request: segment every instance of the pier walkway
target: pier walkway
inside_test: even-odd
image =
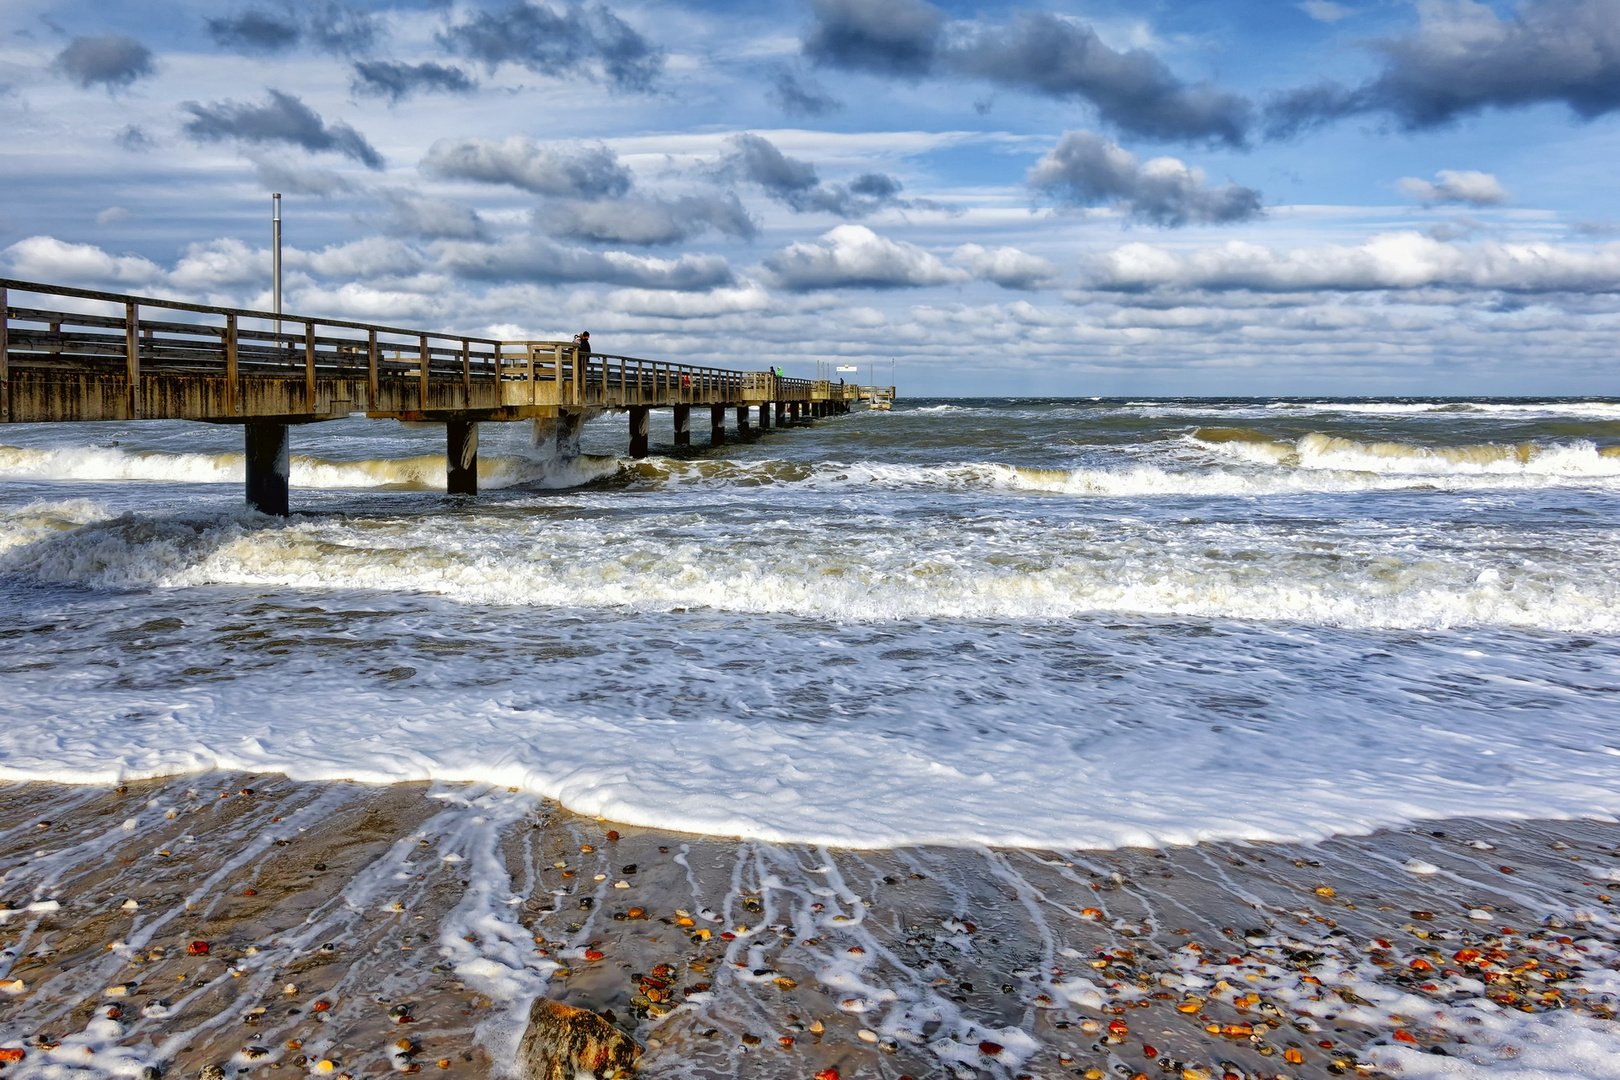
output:
[[[848,411],[867,388],[739,370],[597,353],[581,356],[573,341],[508,341],[351,321],[220,307],[0,278],[0,424],[174,419],[244,425],[248,501],[267,513],[288,513],[289,426],[344,418],[352,415],[446,424],[447,487],[451,493],[476,494],[479,422],[556,419],[560,438],[576,431],[588,413],[611,409],[629,414],[629,455],[646,457],[650,409],[672,409],[676,445],[690,445],[690,410],[708,408],[711,445],[726,440],[726,410],[735,409],[737,433],[787,426]]]

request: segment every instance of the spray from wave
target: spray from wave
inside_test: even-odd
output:
[[[196,484],[243,484],[245,468],[243,454],[234,452],[211,454],[134,451],[116,447],[43,449],[0,446],[0,479],[87,481],[124,481]],[[294,488],[440,490],[446,488],[446,465],[443,455],[340,461],[301,455],[291,456],[290,483]],[[618,459],[608,455],[556,454],[553,447],[536,449],[531,455],[482,456],[479,461],[479,486],[489,489],[516,487],[561,488],[580,486],[617,473],[620,467]]]

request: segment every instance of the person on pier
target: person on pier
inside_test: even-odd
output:
[[[576,356],[582,361],[588,361],[591,353],[590,335],[588,331],[583,331],[574,338],[576,346]]]

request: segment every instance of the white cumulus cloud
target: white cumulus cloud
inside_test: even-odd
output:
[[[1410,231],[1381,234],[1360,245],[1327,245],[1281,250],[1246,242],[1231,242],[1201,249],[1175,250],[1142,243],[1127,244],[1092,259],[1090,281],[1095,288],[1131,290],[1167,288],[1285,292],[1329,290],[1358,291],[1443,287],[1521,292],[1612,292],[1620,290],[1620,243],[1597,246],[1575,246],[1546,243],[1448,242]]]
[[[953,262],[968,269],[975,277],[1009,288],[1020,289],[1037,289],[1057,275],[1057,269],[1048,260],[1009,246],[990,249],[972,243],[959,246],[951,257]]]
[[[972,278],[967,271],[946,265],[939,258],[916,245],[883,237],[862,225],[839,225],[813,241],[798,241],[766,258],[764,265],[774,284],[790,290],[803,291],[844,287],[879,288],[921,287],[965,282]]]
[[[1413,177],[1405,177],[1398,183],[1402,192],[1426,205],[1449,204],[1461,204],[1479,207],[1500,205],[1508,201],[1510,196],[1493,174],[1476,171],[1439,170],[1433,182]]]

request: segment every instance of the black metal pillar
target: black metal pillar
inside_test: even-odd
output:
[[[629,410],[630,457],[638,459],[647,457],[649,452],[648,430],[650,409],[646,406],[633,406]]]
[[[447,469],[447,493],[452,494],[476,495],[478,491],[478,447],[479,437],[477,421],[451,420],[446,423]]]
[[[249,423],[244,425],[246,468],[246,499],[249,505],[263,513],[284,516],[289,515],[289,478],[290,470],[288,425],[284,423]]]
[[[710,434],[710,445],[716,447],[724,445],[726,440],[725,431],[725,405],[715,405],[710,408],[711,417]]]
[[[690,405],[673,405],[674,442],[676,446],[690,446]]]

